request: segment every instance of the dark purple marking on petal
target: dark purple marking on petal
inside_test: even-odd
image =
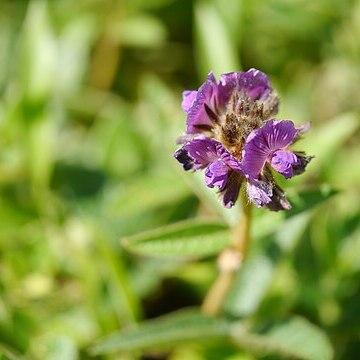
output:
[[[189,157],[193,159],[193,168],[196,170],[202,169],[209,165],[209,164],[218,160],[219,156],[217,153],[217,141],[210,138],[201,137],[203,138],[196,138],[191,141],[183,146],[183,148],[187,153]]]
[[[196,126],[201,125],[206,125],[212,127],[214,122],[209,118],[204,105],[206,104],[216,115],[216,99],[218,92],[218,86],[215,78],[212,72],[208,76],[207,80],[201,86],[197,92],[196,97],[192,105],[188,110],[187,125],[187,134],[199,133],[203,132]]]
[[[235,204],[238,197],[241,186],[243,180],[243,176],[236,172],[232,171],[229,175],[227,182],[224,189],[220,194],[219,192],[219,196],[225,208],[231,208]]]
[[[220,123],[220,119],[219,118],[210,108],[207,104],[204,104],[204,106],[206,113],[212,122],[217,123],[215,124],[219,124]]]
[[[250,69],[245,72],[236,72],[224,74],[221,76],[220,83],[224,96],[224,100],[228,101],[230,97],[234,90],[239,92],[244,92],[253,100],[257,100],[261,98],[266,98],[269,94],[271,90],[271,85],[269,80],[267,76],[262,72],[258,70],[254,69]]]
[[[306,167],[310,161],[315,157],[313,156],[307,156],[302,152],[294,152],[294,153],[296,156],[298,161],[297,162],[292,168],[293,172],[293,176],[299,175],[303,173],[305,171]]]
[[[198,130],[200,130],[200,132],[211,132],[213,128],[212,126],[203,124],[196,124],[198,125],[193,125],[193,129],[194,128]]]
[[[194,164],[194,160],[190,157],[188,153],[184,148],[180,148],[174,153],[174,157],[183,165],[184,170],[188,171],[188,170],[192,169]]]

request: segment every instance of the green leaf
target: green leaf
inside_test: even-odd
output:
[[[25,97],[31,101],[39,101],[44,99],[49,96],[53,88],[55,79],[57,54],[56,43],[51,26],[47,2],[39,0],[30,2],[28,8],[25,20],[23,25],[21,63],[21,68],[22,86]]]
[[[143,255],[164,256],[187,257],[191,258],[211,255],[216,254],[229,244],[228,229],[226,225],[220,223],[202,220],[189,220],[142,233],[122,240],[122,245],[127,249],[132,252]]]
[[[98,342],[91,350],[93,354],[101,354],[113,352],[124,352],[157,348],[173,349],[174,345],[192,341],[198,342],[226,336],[229,331],[229,325],[225,320],[209,317],[202,314],[195,310],[184,310],[152,320],[140,324],[138,328],[132,328],[109,336]]]
[[[274,323],[267,327],[266,331],[256,334],[248,333],[241,325],[233,327],[232,336],[234,341],[241,347],[248,350],[253,353],[261,355],[270,354],[279,355],[283,358],[290,358],[308,360],[323,360],[332,359],[333,350],[329,341],[325,335],[321,330],[304,319],[297,317]]]
[[[77,349],[74,340],[68,337],[64,336],[58,336],[54,335],[52,336],[48,335],[48,336],[42,338],[42,344],[43,354],[44,358],[56,360],[66,359],[71,360],[76,360],[79,358]]]
[[[240,65],[237,53],[223,19],[221,17],[214,4],[207,2],[199,2],[201,1],[195,3],[195,25],[197,45],[199,51],[198,55],[202,76],[205,76],[212,69],[216,75],[223,73],[240,70]]]
[[[50,179],[53,169],[55,133],[56,129],[55,119],[45,114],[39,116],[36,120],[32,122],[27,133],[28,141],[28,145],[27,152],[29,169],[32,182],[35,188],[47,187],[49,185]]]
[[[111,190],[106,197],[106,210],[109,215],[116,216],[130,217],[140,213],[158,208],[162,206],[168,206],[175,203],[191,194],[187,186],[182,182],[177,180],[176,174],[172,172],[156,171],[150,173],[144,174],[140,177],[136,178],[131,178],[131,181],[125,182]]]
[[[307,152],[314,153],[316,157],[322,161],[327,158],[329,153],[334,151],[350,136],[358,129],[360,125],[358,115],[354,113],[345,113],[338,116],[332,120],[317,127],[311,130],[302,141],[302,145],[305,145]]]
[[[311,129],[304,139],[301,140],[301,149],[305,150],[307,154],[316,156],[307,167],[306,172],[299,177],[293,180],[294,183],[299,182],[304,182],[326,164],[327,164],[333,160],[332,154],[336,152],[347,139],[358,129],[360,124],[358,115],[353,113],[345,113],[318,127]]]
[[[338,194],[338,191],[326,185],[313,189],[309,189],[302,191],[299,193],[294,190],[289,190],[288,193],[292,209],[285,212],[262,212],[264,210],[256,211],[254,222],[256,225],[252,230],[253,237],[257,239],[265,237],[275,233],[282,225],[285,219],[287,223],[290,219],[290,218],[315,208],[319,205]]]
[[[156,47],[161,45],[165,42],[167,35],[166,29],[162,23],[155,17],[148,15],[138,15],[128,18],[126,18],[119,22],[115,22],[110,29],[110,36],[114,39],[119,41],[122,45],[138,47]]]
[[[178,345],[194,342],[212,341],[216,339],[226,339],[230,340],[243,349],[257,355],[275,354],[283,357],[307,360],[330,359],[332,355],[332,349],[328,340],[321,330],[302,318],[295,318],[269,324],[261,329],[250,329],[239,322],[232,323],[222,318],[215,318],[204,315],[195,310],[183,310],[152,320],[148,320],[137,327],[128,329],[111,335],[101,340],[89,350],[95,355],[118,352],[124,352],[173,349]]]
[[[219,11],[223,18],[227,29],[232,37],[232,41],[239,45],[242,39],[242,28],[244,24],[243,18],[245,5],[243,0],[227,0],[225,7],[222,0],[215,0],[214,2],[218,11]]]
[[[286,212],[285,215],[288,218],[312,209],[316,206],[322,203],[331,198],[338,193],[338,191],[327,186],[324,186],[318,189],[313,189],[304,191],[298,194],[295,194],[291,197],[292,209]]]

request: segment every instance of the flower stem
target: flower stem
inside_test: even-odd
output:
[[[240,254],[242,261],[246,256],[250,240],[250,236],[251,216],[252,205],[248,201],[246,197],[245,191],[241,192],[242,200],[242,206],[243,210],[241,218],[238,226],[235,230],[235,235],[234,239],[233,244],[234,249]]]
[[[220,311],[226,296],[235,278],[236,273],[239,269],[246,255],[248,249],[250,238],[251,212],[251,207],[244,193],[241,193],[242,199],[243,211],[238,225],[234,232],[234,239],[231,247],[225,250],[219,255],[218,260],[219,274],[217,278],[207,294],[202,305],[202,312],[209,315],[217,315]]]

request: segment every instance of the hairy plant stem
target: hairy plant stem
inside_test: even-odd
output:
[[[234,280],[235,276],[246,256],[250,240],[251,210],[251,205],[249,204],[244,192],[241,192],[243,211],[238,225],[235,229],[233,242],[231,247],[225,250],[219,255],[218,260],[219,274],[213,285],[212,285],[203,302],[202,307],[203,313],[210,315],[217,315],[220,311],[226,296]]]

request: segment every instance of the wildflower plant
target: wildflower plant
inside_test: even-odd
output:
[[[313,156],[306,156],[302,151],[293,151],[288,148],[310,128],[309,122],[297,128],[291,120],[276,120],[272,118],[277,114],[279,106],[279,97],[273,89],[267,76],[259,70],[251,69],[244,72],[237,72],[222,74],[218,83],[211,71],[206,80],[197,91],[184,91],[183,96],[182,107],[187,116],[186,133],[177,140],[183,145],[173,155],[182,165],[185,171],[205,169],[205,182],[208,187],[215,188],[225,208],[231,208],[237,200],[242,187],[244,188],[243,215],[231,247],[223,252],[219,257],[220,275],[204,302],[203,309],[206,313],[217,314],[226,295],[232,276],[239,268],[246,254],[249,241],[251,210],[251,204],[260,207],[265,207],[274,211],[289,210],[291,206],[284,192],[276,182],[273,172],[277,172],[287,179],[304,172]]]
[[[149,320],[137,329],[110,336],[93,347],[94,354],[138,349],[167,348],[174,342],[200,341],[207,338],[227,339],[241,348],[260,355],[271,353],[285,357],[312,359],[330,359],[332,351],[327,339],[319,330],[301,319],[290,319],[275,325],[268,333],[258,332],[257,326],[250,326],[246,319],[256,307],[264,287],[258,277],[271,275],[272,270],[264,256],[253,257],[248,262],[246,258],[250,241],[251,210],[253,206],[266,208],[274,211],[289,210],[291,206],[284,192],[277,183],[274,173],[278,173],[287,179],[304,172],[312,157],[290,148],[309,128],[309,123],[297,128],[291,120],[274,120],[279,108],[279,97],[273,89],[267,76],[258,70],[252,69],[247,71],[223,74],[218,83],[212,72],[197,91],[184,91],[182,107],[187,117],[185,134],[178,138],[179,147],[173,155],[186,171],[204,171],[205,185],[216,190],[224,208],[232,208],[238,199],[242,199],[242,209],[238,226],[231,230],[225,224],[199,219],[186,221],[123,239],[123,245],[131,251],[141,255],[184,257],[190,261],[211,255],[217,256],[218,275],[206,294],[199,309],[184,309],[155,320]],[[241,275],[251,277],[251,273],[256,277],[249,280],[253,287],[258,287],[250,299],[254,304],[243,306]],[[287,342],[272,339],[271,331],[284,333],[297,333],[293,339],[287,337]],[[303,342],[309,341],[313,345],[302,347]]]
[[[360,359],[360,200],[360,40],[360,1],[312,0],[293,1],[145,0],[130,1],[0,0],[0,169],[0,290],[0,359],[138,359],[177,360],[302,359],[309,360]],[[225,74],[253,61],[277,81],[256,70]],[[180,88],[185,92],[182,105]]]

